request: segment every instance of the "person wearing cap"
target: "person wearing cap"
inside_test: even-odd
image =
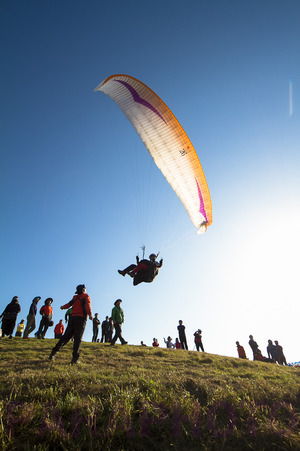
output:
[[[52,318],[53,314],[53,309],[51,305],[53,303],[53,299],[51,298],[47,298],[44,303],[44,306],[40,309],[40,313],[42,316],[37,335],[38,340],[39,339],[44,339],[49,326],[53,326]]]
[[[15,326],[18,313],[22,310],[21,309],[18,299],[18,296],[14,296],[11,301],[6,307],[2,314],[1,313],[0,320],[2,317],[2,334],[3,338],[6,334],[9,338],[12,338],[13,331]]]
[[[240,345],[238,341],[236,341],[236,344],[238,353],[238,357],[242,359],[247,359],[245,351],[243,346]]]
[[[128,344],[122,336],[122,323],[124,323],[124,313],[121,307],[122,300],[120,299],[119,299],[114,302],[114,309],[113,307],[111,316],[115,330],[115,334],[111,341],[111,345],[114,345],[118,338],[120,339],[122,345]]]
[[[156,260],[158,255],[154,254],[150,254],[149,259],[150,260],[144,259],[140,261],[138,255],[136,258],[137,264],[132,264],[123,270],[118,270],[118,273],[123,276],[127,274],[133,278],[133,285],[135,286],[143,282],[151,283],[154,280],[163,264],[163,258],[158,263]]]
[[[42,297],[38,296],[33,299],[29,310],[29,314],[27,316],[27,321],[25,329],[23,335],[23,339],[28,339],[30,334],[36,327],[37,304],[41,298]]]
[[[91,300],[89,296],[86,292],[85,284],[77,285],[75,294],[70,302],[60,307],[62,310],[66,310],[72,307],[71,316],[64,334],[57,343],[52,350],[49,357],[49,360],[53,360],[56,353],[67,343],[74,337],[73,352],[71,364],[76,364],[79,358],[79,351],[84,331],[86,326],[86,322],[88,317],[92,322],[93,318],[91,308]]]

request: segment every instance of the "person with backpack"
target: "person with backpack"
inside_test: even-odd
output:
[[[76,364],[79,358],[79,351],[83,335],[86,325],[87,317],[93,322],[93,318],[91,308],[91,300],[89,296],[86,292],[85,284],[77,285],[75,294],[70,302],[60,307],[62,311],[72,307],[72,313],[68,325],[64,334],[57,343],[52,350],[49,357],[49,360],[53,360],[56,353],[72,338],[74,338],[73,351],[71,365]]]

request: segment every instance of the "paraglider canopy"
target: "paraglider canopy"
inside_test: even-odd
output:
[[[95,91],[102,91],[114,100],[131,123],[141,138],[156,164],[172,187],[187,211],[194,226],[198,229],[197,233],[204,233],[212,222],[212,209],[210,196],[206,180],[200,162],[193,146],[181,125],[167,106],[150,88],[140,81],[130,76],[120,74],[110,76],[97,87]]]

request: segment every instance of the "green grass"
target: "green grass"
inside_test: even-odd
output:
[[[57,354],[54,363],[47,360],[55,340],[22,340],[0,339],[0,449],[5,450],[147,450],[263,450],[300,449],[299,428],[300,388],[300,369],[200,353],[129,346],[110,346],[97,343],[82,343],[80,362],[75,366],[70,366],[72,342]]]

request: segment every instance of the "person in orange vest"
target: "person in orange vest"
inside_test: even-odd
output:
[[[239,358],[246,359],[247,359],[245,351],[243,346],[240,345],[238,341],[236,342],[238,354]]]
[[[79,351],[84,331],[86,326],[86,322],[88,317],[92,322],[93,318],[91,308],[91,300],[89,296],[86,292],[85,284],[77,285],[75,294],[70,302],[60,307],[63,311],[72,307],[72,313],[65,332],[50,353],[49,360],[53,360],[56,353],[72,338],[74,338],[73,353],[71,364],[76,364],[79,358]]]
[[[37,338],[40,339],[44,339],[49,326],[53,326],[52,315],[53,317],[53,310],[51,304],[53,303],[53,299],[51,298],[47,298],[44,303],[44,306],[40,309],[40,313],[42,317],[39,328],[37,334]]]
[[[54,329],[55,339],[60,339],[62,336],[64,332],[65,328],[63,324],[63,320],[61,319],[57,325],[56,325]]]

